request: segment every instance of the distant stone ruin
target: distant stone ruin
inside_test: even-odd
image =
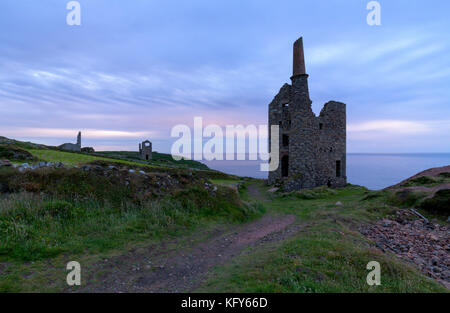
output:
[[[59,148],[59,149],[68,151],[81,152],[81,132],[79,132],[77,138],[77,143],[75,144],[69,143],[65,143],[57,147]]]
[[[289,191],[326,185],[330,187],[340,187],[346,185],[346,104],[339,102],[331,101],[325,104],[317,118],[311,108],[312,102],[309,97],[308,82],[308,77],[306,73],[302,37],[294,43],[293,74],[291,78],[292,84],[285,84],[269,105],[269,125],[279,125],[280,130],[279,137],[279,155],[280,165],[277,170],[269,172],[268,183],[273,184],[282,181],[285,191]],[[271,139],[269,135],[269,147],[271,147]]]
[[[86,153],[94,153],[95,151],[96,150],[92,147],[83,147],[82,149],[81,147],[81,152]]]
[[[151,160],[152,158],[152,143],[148,140],[146,140],[139,144],[139,151],[141,159],[146,160]]]

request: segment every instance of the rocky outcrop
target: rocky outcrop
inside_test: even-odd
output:
[[[25,150],[14,145],[8,144],[4,145],[0,145],[0,158],[2,158],[10,160],[14,160],[31,161],[36,159],[31,153],[26,150]]]
[[[207,191],[212,195],[215,195],[218,187],[208,182],[208,179],[197,173],[190,171],[157,171],[153,168],[136,166],[133,167],[118,163],[107,164],[103,162],[99,161],[79,166],[66,165],[61,162],[41,162],[33,164],[24,163],[19,165],[17,164],[11,164],[11,168],[16,170],[5,172],[0,178],[0,192],[18,192],[22,191],[52,193],[61,186],[67,183],[74,186],[90,184],[95,188],[108,189],[108,186],[124,186],[133,190],[133,194],[138,198],[151,197],[149,198],[164,196],[175,193],[181,190],[185,190],[189,187],[198,187]],[[77,191],[76,187],[73,192]]]
[[[390,195],[391,204],[401,207],[412,207],[419,208],[431,213],[446,216],[444,217],[450,216],[450,166],[443,166],[445,167],[432,168],[421,172],[397,184],[384,189],[383,192],[389,193]]]
[[[384,251],[393,253],[399,257],[418,266],[422,272],[435,279],[448,288],[450,288],[450,228],[444,225],[434,224],[418,218],[416,214],[409,210],[398,210],[395,218],[379,220],[375,225],[361,227],[360,232],[365,235],[376,243],[377,247]]]
[[[433,168],[428,169],[417,174],[404,180],[397,184],[386,188],[387,189],[395,189],[404,186],[408,185],[408,183],[412,181],[412,182],[416,181],[417,183],[417,179],[425,177],[437,177],[441,176],[444,177],[450,175],[450,165],[446,166]],[[448,175],[445,174],[447,173]]]

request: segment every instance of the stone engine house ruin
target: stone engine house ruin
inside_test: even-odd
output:
[[[58,149],[69,151],[80,152],[81,150],[81,132],[79,132],[77,136],[77,142],[76,144],[70,143],[65,143],[57,147],[60,148]]]
[[[151,160],[152,158],[152,143],[148,140],[147,140],[140,143],[139,144],[139,151],[141,159],[146,160]]]
[[[269,125],[279,125],[279,157],[280,162],[277,170],[269,172],[268,183],[273,184],[282,182],[284,191],[289,191],[320,186],[341,187],[346,185],[346,104],[339,102],[331,101],[326,103],[317,117],[312,110],[308,87],[308,77],[306,73],[302,37],[294,43],[292,85],[285,84],[269,105]],[[269,147],[271,147],[271,138],[269,134]]]

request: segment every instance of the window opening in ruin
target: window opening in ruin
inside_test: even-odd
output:
[[[338,160],[336,162],[336,177],[340,177],[341,175],[341,162],[342,161]]]
[[[283,156],[281,161],[282,169],[282,177],[287,177],[288,175],[288,156],[286,155],[284,156]]]
[[[321,122],[319,125],[319,129],[322,130],[323,128],[323,124]]]
[[[289,146],[289,136],[287,135],[283,135],[282,140],[283,146],[285,147]]]

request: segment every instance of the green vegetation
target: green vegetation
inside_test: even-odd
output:
[[[298,216],[298,222],[305,225],[298,234],[280,244],[273,244],[263,249],[257,249],[235,259],[232,263],[218,268],[215,275],[203,286],[196,291],[203,292],[370,292],[444,292],[445,288],[424,276],[416,269],[399,260],[394,256],[384,254],[362,235],[358,232],[358,227],[381,217],[395,213],[395,208],[388,206],[384,197],[375,197],[368,200],[363,200],[370,192],[360,187],[351,186],[331,191],[327,197],[322,197],[324,190],[320,192],[321,196],[313,199],[296,199],[297,194],[272,196],[272,202],[263,202],[268,213],[277,213],[294,214]],[[375,287],[368,286],[365,280],[368,272],[366,268],[367,263],[373,260],[380,262],[382,271],[382,285]],[[342,202],[342,206],[336,205],[337,201]],[[309,192],[317,193],[317,189]]]
[[[0,197],[0,260],[35,260],[54,256],[65,251],[81,252],[85,250],[96,252],[119,247],[126,243],[139,240],[160,238],[166,235],[174,235],[184,230],[194,228],[199,225],[213,221],[243,222],[250,219],[260,213],[257,208],[241,203],[237,193],[230,188],[220,187],[214,191],[206,189],[203,178],[181,174],[172,176],[171,188],[157,187],[170,182],[167,175],[147,175],[118,173],[114,176],[106,176],[74,169],[42,169],[20,173],[13,169],[2,169],[0,173],[0,184],[3,191],[10,192]]]
[[[419,177],[408,180],[407,182],[402,185],[402,187],[420,186],[429,187],[433,187],[442,184],[446,183],[450,183],[450,178],[449,173],[442,173],[439,175],[434,177],[424,176]]]
[[[137,242],[150,239],[160,239],[165,236],[174,236],[203,224],[213,221],[220,221],[241,222],[253,217],[258,213],[254,208],[240,204],[236,196],[229,190],[224,189],[220,191],[218,196],[212,197],[202,190],[197,188],[188,190],[181,194],[158,201],[149,201],[139,205],[129,202],[124,202],[122,206],[115,206],[109,203],[105,204],[91,199],[85,200],[60,200],[56,198],[39,196],[27,193],[9,195],[0,199],[0,261],[7,261],[32,261],[53,257],[63,252],[80,253],[97,253],[121,247],[132,242]]]
[[[0,145],[0,159],[7,159],[11,161],[33,161],[37,159],[30,153],[28,151],[14,145],[8,144],[6,145]]]
[[[268,187],[262,181],[238,177],[211,170],[194,161],[172,161],[168,155],[156,153],[150,164],[139,159],[136,152],[106,152],[93,154],[65,152],[49,147],[9,140],[0,137],[0,153],[20,152],[39,160],[76,166],[90,165],[91,171],[72,168],[45,168],[21,172],[12,168],[0,168],[0,291],[60,291],[64,289],[65,276],[64,267],[68,260],[81,260],[84,270],[89,271],[89,266],[112,255],[122,255],[133,249],[170,245],[173,238],[179,238],[177,245],[183,245],[184,240],[199,242],[206,232],[214,233],[230,225],[247,222],[265,213],[276,215],[290,214],[295,216],[300,231],[293,233],[286,239],[252,247],[230,263],[216,268],[215,274],[197,291],[214,292],[446,292],[443,287],[423,275],[416,269],[392,255],[383,253],[359,232],[362,227],[379,219],[394,216],[398,207],[419,207],[430,212],[443,212],[448,215],[449,191],[442,190],[426,200],[427,188],[449,181],[449,175],[413,179],[397,190],[370,191],[363,187],[351,185],[341,189],[318,188],[289,193],[267,193]],[[382,286],[371,287],[366,284],[366,264],[373,260],[381,262]],[[146,174],[128,172],[131,168],[137,171],[144,170]],[[409,186],[420,186],[415,190],[404,190]],[[114,165],[115,169],[108,170],[108,165]]]
[[[185,168],[199,169],[204,170],[210,169],[204,164],[200,162],[192,160],[187,160],[183,159],[178,161],[174,160],[170,154],[159,153],[155,151],[152,152],[152,160],[148,161],[143,161],[140,157],[138,152],[116,151],[106,151],[102,152],[97,152],[93,154],[93,155],[125,160],[137,162],[147,164],[174,166]]]
[[[318,225],[305,229],[305,233],[290,240],[279,247],[266,248],[241,257],[231,264],[218,269],[218,275],[197,291],[208,292],[297,292],[301,293],[322,292],[444,292],[444,288],[421,274],[415,269],[390,256],[385,255],[376,249],[370,248],[361,236],[355,233],[344,232],[343,227],[337,227],[331,223],[322,222]],[[382,286],[368,286],[365,280],[367,274],[366,265],[373,260],[380,262],[382,271]]]
[[[237,176],[230,175],[217,171],[208,169],[208,168],[199,162],[187,160],[173,161],[174,162],[181,162],[181,166],[176,163],[170,164],[166,162],[154,163],[149,163],[142,161],[130,161],[129,159],[119,158],[112,158],[89,154],[72,152],[67,152],[58,150],[46,149],[30,149],[29,152],[39,160],[56,163],[60,162],[70,166],[80,166],[86,164],[96,164],[104,166],[110,165],[121,166],[125,166],[130,168],[148,171],[162,171],[170,173],[183,171],[184,172],[194,172],[205,177],[213,179],[235,179]],[[187,167],[186,164],[190,164],[193,166]],[[196,162],[191,164],[190,162]]]
[[[385,193],[387,197],[388,202],[393,205],[404,208],[418,207],[423,198],[425,198],[428,194],[427,192],[419,190],[392,190]]]
[[[300,199],[320,199],[329,197],[331,195],[335,195],[337,192],[334,190],[329,188],[323,187],[319,187],[312,189],[299,191],[295,193],[295,196]]]
[[[450,181],[449,173],[441,173],[440,175],[432,177],[427,176],[423,176],[412,179],[409,180],[400,186],[379,191],[372,191],[367,194],[364,199],[365,200],[376,198],[384,198],[388,204],[402,208],[414,208],[422,210],[428,214],[431,214],[442,220],[446,220],[450,214],[450,190],[447,188]]]
[[[0,277],[0,291],[25,291],[36,283],[42,291],[49,286],[45,283],[41,284],[36,280],[29,284],[24,283],[22,273],[33,269],[40,271],[38,280],[43,279],[44,264],[58,260],[69,254],[79,260],[106,253],[111,253],[144,243],[154,242],[191,233],[199,228],[203,229],[217,225],[245,222],[261,214],[263,207],[256,205],[243,203],[235,190],[219,186],[214,189],[206,183],[208,178],[233,179],[233,176],[211,170],[202,164],[194,161],[167,161],[168,155],[155,153],[156,159],[150,164],[125,153],[109,157],[109,152],[105,156],[62,151],[49,147],[15,141],[7,139],[8,143],[0,143],[1,151],[14,151],[30,156],[33,161],[61,162],[70,166],[90,165],[90,172],[74,168],[44,168],[21,172],[12,168],[0,168]],[[129,173],[127,169],[144,170],[147,174]],[[115,166],[117,170],[107,170],[109,165]],[[22,161],[21,157],[13,159]]]
[[[211,182],[217,185],[226,186],[236,186],[243,180],[239,179],[211,179]]]
[[[420,208],[429,212],[440,215],[446,217],[450,216],[450,189],[444,189],[436,192],[434,196],[426,199],[420,203]]]
[[[6,138],[0,136],[0,158],[8,159],[14,163],[23,163],[21,162],[35,163],[39,161],[43,161],[56,163],[60,162],[67,166],[79,166],[90,163],[97,163],[104,166],[108,165],[123,166],[131,168],[149,171],[160,171],[173,172],[178,170],[195,171],[201,173],[204,177],[220,179],[236,179],[236,176],[230,175],[217,171],[209,169],[206,165],[200,162],[192,160],[174,160],[171,155],[157,152],[153,152],[153,160],[149,161],[145,161],[140,159],[138,152],[126,151],[111,151],[90,153],[62,151],[56,147],[37,144],[29,142],[24,142]]]
[[[62,162],[69,165],[78,165],[97,160],[109,160],[113,159],[117,162],[121,162],[132,165],[141,165],[172,166],[182,168],[187,168],[205,170],[210,170],[207,166],[200,162],[192,160],[181,160],[177,161],[173,159],[171,155],[153,151],[151,161],[145,161],[141,159],[138,152],[132,151],[103,151],[91,153],[69,152],[60,150],[56,147],[37,144],[19,141],[0,136],[0,159],[3,158],[13,161],[15,160],[20,161],[29,160],[36,161],[37,159],[50,162]]]
[[[36,149],[29,149],[30,153],[37,157],[39,160],[56,163],[57,162],[61,162],[68,165],[77,166],[94,161],[109,161],[124,164],[126,165],[151,166],[146,164],[135,162],[117,159],[112,159],[105,157],[101,157],[88,154],[79,153],[73,152],[67,152],[58,150]]]

